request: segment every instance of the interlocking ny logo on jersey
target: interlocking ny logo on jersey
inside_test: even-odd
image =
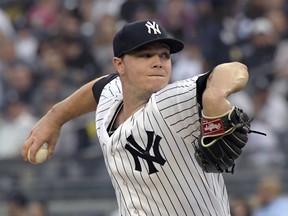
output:
[[[153,30],[153,33],[156,34],[161,34],[161,32],[159,28],[159,25],[155,22],[153,20],[152,24],[150,21],[146,21],[148,22],[144,25],[148,28],[148,33],[151,34],[151,30]]]
[[[154,137],[154,132],[148,131],[146,131],[148,140],[147,141],[146,149],[144,149],[138,145],[133,136],[131,134],[127,139],[127,141],[132,145],[127,144],[125,145],[125,149],[127,149],[132,155],[134,159],[135,165],[135,170],[140,171],[141,173],[142,169],[141,164],[140,165],[139,157],[146,161],[148,165],[149,170],[149,174],[152,174],[158,172],[158,171],[153,163],[157,163],[163,166],[165,164],[166,160],[161,156],[159,142],[160,144],[161,137],[157,135],[155,136]],[[154,156],[150,155],[150,151],[153,146],[153,148]]]

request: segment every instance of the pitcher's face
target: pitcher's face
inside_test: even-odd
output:
[[[131,86],[130,89],[139,93],[145,95],[149,98],[154,93],[165,87],[170,82],[172,63],[171,65],[170,51],[168,46],[162,43],[156,42],[145,46],[135,50],[127,54],[123,58],[123,69],[124,75],[127,85]]]

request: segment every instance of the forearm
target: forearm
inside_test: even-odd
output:
[[[217,116],[222,114],[230,110],[232,106],[226,98],[231,94],[239,91],[244,88],[248,80],[248,72],[247,67],[243,64],[237,62],[227,63],[216,66],[207,81],[207,85],[205,90],[203,93],[203,113],[207,116]]]
[[[31,148],[30,155],[30,161],[35,162],[35,155],[37,151],[44,143],[48,144],[48,150],[49,158],[51,157],[57,142],[62,126],[67,122],[75,118],[95,110],[97,105],[93,93],[92,88],[97,79],[88,83],[64,100],[54,105],[35,125],[32,129],[30,133],[23,146],[22,153],[24,160],[28,160],[27,155],[30,148]]]

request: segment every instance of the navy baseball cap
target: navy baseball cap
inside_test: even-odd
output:
[[[155,21],[147,20],[144,21],[138,21],[126,24],[115,36],[113,42],[113,49],[115,57],[120,57],[131,51],[132,51],[144,45],[148,44],[152,42],[160,42],[165,44],[170,47],[170,53],[176,53],[180,51],[185,47],[182,41],[173,38],[168,36],[168,34],[164,28],[159,24],[158,25]]]

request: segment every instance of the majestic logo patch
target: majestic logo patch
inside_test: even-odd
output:
[[[144,25],[148,28],[148,32],[149,34],[153,33],[151,31],[152,29],[154,34],[161,34],[161,32],[159,28],[159,25],[155,22],[153,20],[152,24],[150,21],[146,21],[148,22]]]
[[[148,170],[149,174],[152,174],[158,172],[158,171],[153,163],[157,163],[163,166],[165,164],[166,160],[161,156],[159,142],[160,144],[161,137],[157,135],[155,137],[154,132],[148,131],[146,131],[148,140],[147,142],[146,149],[141,148],[139,145],[135,140],[133,136],[131,134],[127,139],[127,140],[130,144],[129,146],[128,142],[125,146],[125,150],[126,149],[132,154],[135,164],[135,170],[142,172],[142,168],[140,163],[139,158],[141,158],[147,162],[149,171]],[[150,151],[152,147],[153,149],[154,156],[150,155]]]

